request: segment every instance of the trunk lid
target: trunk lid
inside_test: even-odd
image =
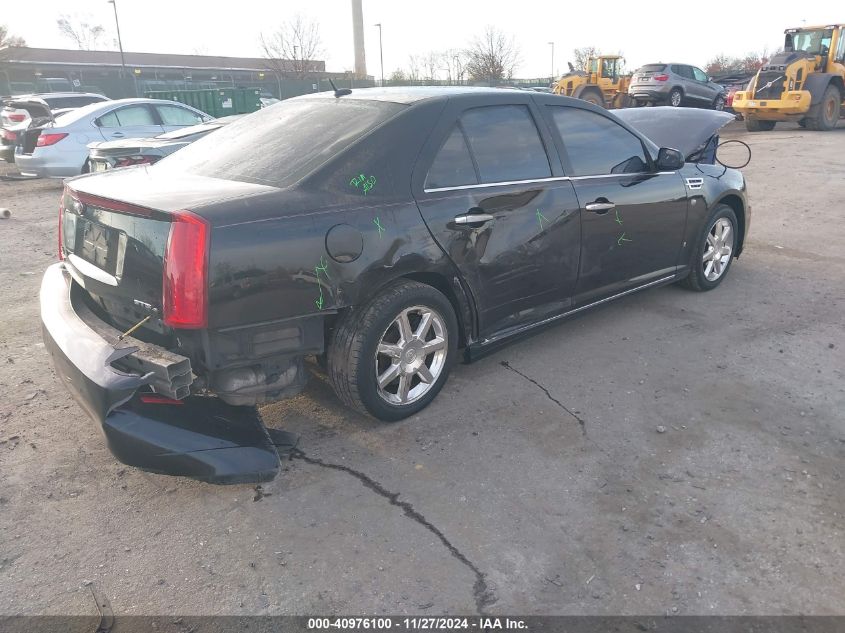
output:
[[[164,336],[171,332],[162,322],[165,260],[172,224],[188,210],[195,218],[205,204],[263,193],[271,187],[182,174],[179,178],[151,176],[147,167],[132,167],[69,180],[62,197],[59,239],[61,255],[74,278],[87,293],[92,308],[115,327],[125,330],[147,317],[152,316],[144,325],[144,330]]]

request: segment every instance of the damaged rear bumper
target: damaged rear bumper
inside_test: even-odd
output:
[[[178,362],[162,365],[161,356],[182,358],[190,368],[188,360],[164,350],[154,357],[145,344],[128,337],[116,344],[117,331],[101,321],[89,324],[78,315],[73,302],[73,281],[63,264],[54,264],[45,272],[40,291],[41,314],[45,346],[51,354],[57,373],[76,401],[101,427],[110,450],[121,462],[152,472],[190,477],[213,483],[239,483],[268,481],[278,473],[279,457],[255,407],[230,406],[216,398],[193,396],[174,401],[151,391],[170,372],[183,376],[184,366]]]

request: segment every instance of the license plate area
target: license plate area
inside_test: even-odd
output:
[[[112,276],[119,277],[118,262],[120,258],[121,242],[125,243],[125,238],[121,240],[122,233],[111,227],[104,226],[84,217],[78,217],[76,224],[76,236],[74,254]]]

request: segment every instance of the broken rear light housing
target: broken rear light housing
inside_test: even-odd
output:
[[[208,305],[208,258],[210,235],[210,228],[204,219],[187,210],[174,212],[164,257],[162,306],[164,323],[171,327],[181,329],[201,329],[207,327]]]
[[[140,155],[136,156],[122,157],[115,160],[115,168],[146,164],[153,164],[160,158],[156,156],[143,156]]]
[[[36,147],[42,147],[54,145],[69,135],[66,133],[54,133],[46,134],[42,133],[38,138],[36,143]]]

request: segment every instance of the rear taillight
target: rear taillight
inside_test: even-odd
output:
[[[10,120],[14,122],[22,122],[26,119],[26,115],[24,114],[10,114],[8,115],[7,115],[9,119]]]
[[[153,164],[160,158],[155,156],[132,156],[130,157],[124,157],[116,159],[115,167],[125,167],[144,164]]]
[[[6,139],[10,141],[15,141],[17,138],[17,134],[14,132],[7,130],[3,129],[5,130],[2,130],[2,136]]]
[[[46,134],[42,133],[38,138],[36,143],[36,147],[42,147],[54,145],[69,135],[66,133],[56,133]]]
[[[58,219],[58,258],[60,262],[64,259],[63,248],[63,238],[64,204],[65,196],[67,189],[65,188],[60,199]]]
[[[164,258],[162,303],[164,323],[170,327],[186,329],[200,329],[207,327],[208,303],[207,291],[208,279],[208,250],[210,238],[210,230],[207,221],[188,211],[175,212],[171,225]]]
[[[655,75],[654,74],[653,79],[657,81],[667,81],[670,77],[666,74],[658,74],[660,75]]]

